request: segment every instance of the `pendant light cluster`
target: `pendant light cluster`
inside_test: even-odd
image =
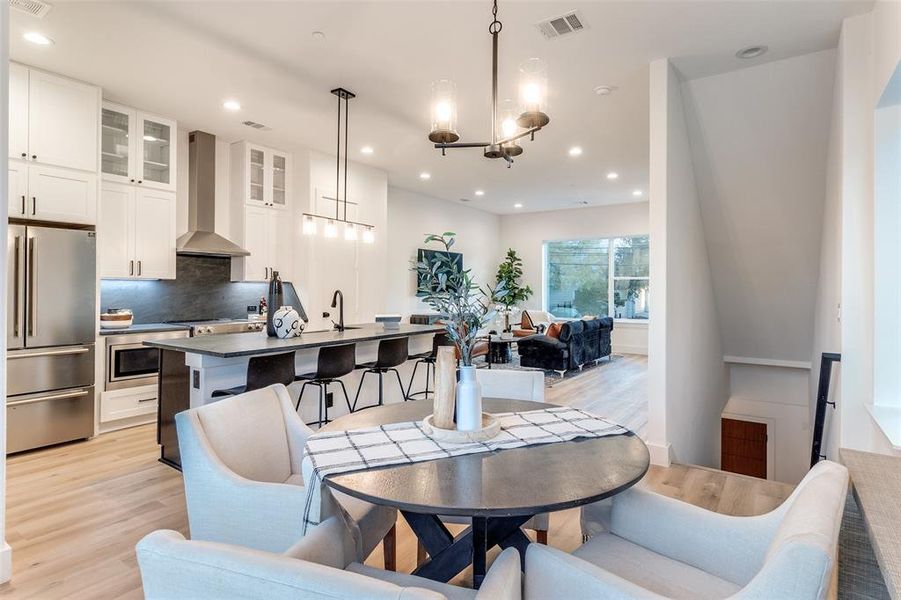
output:
[[[330,91],[338,97],[336,175],[335,198],[326,198],[335,201],[335,217],[303,212],[302,230],[303,234],[311,236],[317,234],[317,221],[324,221],[323,234],[325,238],[338,238],[339,230],[343,228],[343,238],[348,241],[355,241],[360,237],[364,243],[374,243],[375,237],[374,225],[347,220],[347,182],[348,160],[347,152],[348,142],[349,100],[355,97],[353,93],[343,88],[337,88]],[[341,174],[341,154],[342,142],[341,129],[342,99],[344,103],[344,171],[343,175],[344,187],[344,195],[342,201],[340,192]]]
[[[492,130],[490,142],[459,142],[460,137],[457,131],[456,85],[450,80],[440,80],[433,83],[431,91],[431,130],[428,138],[445,156],[447,148],[484,148],[484,156],[491,159],[504,158],[510,167],[514,157],[522,154],[523,148],[516,142],[527,136],[534,140],[534,135],[549,123],[549,117],[545,112],[547,108],[547,67],[543,60],[534,57],[521,64],[519,71],[519,100],[517,105],[511,99],[498,103],[497,79],[498,75],[498,45],[502,24],[497,18],[497,0],[493,0],[493,19],[488,28],[492,38]]]

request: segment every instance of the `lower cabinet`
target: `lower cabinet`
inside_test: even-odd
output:
[[[243,235],[240,242],[244,248],[250,252],[250,256],[232,261],[232,279],[236,281],[267,281],[274,270],[280,272],[282,279],[289,279],[289,272],[291,265],[291,215],[285,211],[264,207],[246,206],[243,212]]]
[[[105,181],[102,185],[100,216],[98,228],[98,255],[100,276],[104,278],[168,279],[175,279],[176,249],[176,193]]]
[[[133,419],[144,416],[147,422],[155,420],[158,403],[158,391],[156,385],[143,386],[102,392],[100,403],[100,423],[105,424],[126,419]],[[109,429],[109,424],[104,427]]]

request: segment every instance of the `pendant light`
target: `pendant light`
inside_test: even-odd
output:
[[[302,233],[308,236],[317,235],[317,221],[324,221],[323,234],[325,238],[339,238],[339,227],[343,232],[344,241],[358,241],[358,231],[362,229],[362,242],[369,244],[374,243],[375,239],[374,225],[347,220],[347,184],[348,162],[347,150],[348,146],[349,100],[355,98],[355,94],[341,87],[330,90],[338,99],[336,166],[336,175],[335,198],[328,198],[335,201],[335,217],[321,215],[313,213],[302,213]],[[340,193],[341,173],[342,127],[341,119],[342,112],[342,100],[344,107],[344,171],[343,175],[344,189],[343,200]]]

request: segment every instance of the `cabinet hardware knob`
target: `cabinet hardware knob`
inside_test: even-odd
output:
[[[32,198],[32,215],[36,215],[36,198],[34,195]]]
[[[144,182],[142,180],[137,180],[139,181],[136,183],[141,184]]]
[[[21,198],[22,206],[21,210],[21,214],[24,215],[26,212],[26,196],[22,194]]]
[[[35,153],[33,156],[32,154],[32,159],[36,160],[37,159],[37,155]]]
[[[135,179],[131,179],[130,181],[131,183],[135,183]]]
[[[22,152],[21,155],[22,158],[27,158],[27,154],[26,152]]]

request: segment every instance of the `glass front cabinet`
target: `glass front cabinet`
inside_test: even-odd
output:
[[[105,179],[168,191],[176,191],[176,121],[142,112],[136,109],[104,101],[102,112],[101,168]]]
[[[245,180],[244,198],[246,205],[283,209],[288,206],[289,192],[289,182],[288,171],[290,167],[290,158],[288,153],[245,142],[240,142],[233,145],[237,150],[237,155],[242,156],[245,165],[244,182]]]

